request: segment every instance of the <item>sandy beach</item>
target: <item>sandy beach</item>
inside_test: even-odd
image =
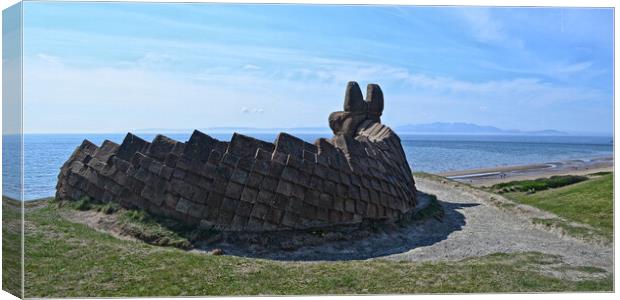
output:
[[[516,180],[523,180],[554,176],[555,175],[584,175],[599,172],[606,172],[613,171],[614,163],[613,156],[611,156],[579,160],[574,160],[515,166],[502,166],[498,167],[457,171],[436,174],[438,175],[461,182],[470,184],[476,186],[489,186],[497,183]]]

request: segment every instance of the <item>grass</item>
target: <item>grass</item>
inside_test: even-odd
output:
[[[440,221],[444,214],[444,211],[436,196],[437,195],[427,194],[426,195],[429,199],[429,203],[427,206],[420,210],[413,216],[412,221],[417,221],[432,217]]]
[[[551,189],[530,194],[523,192],[511,192],[503,194],[510,199],[520,203],[530,205],[553,213],[566,220],[554,219],[541,219],[536,222],[548,226],[555,226],[563,229],[569,234],[580,237],[587,236],[591,231],[609,241],[613,240],[613,174],[603,174],[589,179],[585,181],[558,188]],[[568,221],[576,222],[589,225],[591,229],[570,225]]]
[[[174,247],[182,249],[190,249],[195,241],[199,239],[204,239],[216,233],[214,230],[193,228],[171,219],[166,219],[151,215],[142,210],[130,210],[122,209],[117,203],[98,203],[86,197],[76,201],[53,201],[55,207],[59,209],[72,209],[82,211],[87,211],[89,210],[101,212],[108,215],[115,215],[117,224],[121,233],[143,241],[149,244],[160,246]]]
[[[148,214],[143,211],[129,210],[131,211],[123,211],[118,220],[119,223],[123,232],[124,233],[150,244],[162,246],[169,246],[184,249],[189,249],[192,245],[191,241],[186,237],[158,222]]]
[[[544,190],[561,187],[588,180],[588,177],[584,176],[568,175],[563,175],[561,176],[552,176],[548,178],[540,178],[533,180],[529,180],[513,181],[495,184],[490,189],[499,193],[514,192],[526,192],[531,193]]]
[[[283,262],[227,256],[213,256],[167,247],[160,247],[144,243],[117,239],[112,236],[62,218],[62,207],[55,205],[42,205],[27,211],[26,218],[28,223],[25,242],[26,297],[96,297],[163,296],[227,295],[267,295],[426,293],[497,292],[612,291],[613,287],[612,275],[608,274],[599,279],[576,281],[561,279],[540,270],[549,266],[563,271],[577,268],[563,263],[559,256],[531,252],[510,254],[501,253],[458,261],[434,262],[397,262],[384,260],[310,263],[298,262]],[[583,273],[600,272],[597,268],[581,267]],[[143,215],[139,214],[128,218],[141,219]]]
[[[22,295],[22,267],[21,263],[22,258],[21,237],[22,233],[21,222],[21,210],[20,203],[2,196],[2,218],[3,222],[2,231],[2,288],[8,292],[18,297]]]

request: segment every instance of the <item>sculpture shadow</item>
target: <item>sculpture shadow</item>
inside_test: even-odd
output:
[[[258,258],[285,261],[327,261],[360,260],[379,257],[406,252],[416,248],[429,246],[447,239],[451,234],[462,229],[467,223],[466,217],[459,210],[480,205],[472,203],[463,203],[435,200],[440,205],[443,212],[443,217],[439,219],[432,217],[421,218],[415,214],[409,220],[396,224],[380,224],[376,223],[359,225],[354,227],[331,229],[327,231],[320,230],[312,232],[286,232],[254,234],[253,236],[245,234],[229,234],[226,239],[218,243],[213,243],[200,248],[207,251],[217,248],[221,249],[228,255],[252,258]],[[422,197],[435,197],[420,192]]]

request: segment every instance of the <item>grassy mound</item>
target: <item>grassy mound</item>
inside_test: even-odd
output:
[[[174,220],[151,215],[143,210],[129,210],[121,208],[117,203],[98,203],[86,197],[76,201],[52,201],[57,209],[72,209],[82,211],[92,211],[101,212],[107,215],[114,214],[121,234],[132,237],[153,245],[174,247],[186,250],[192,248],[193,242],[202,239],[203,240],[217,233],[209,229],[202,229],[192,228]]]
[[[610,241],[613,239],[613,174],[603,174],[579,183],[573,184],[559,188],[551,189],[531,194],[523,192],[510,192],[505,194],[506,197],[517,202],[533,206],[553,213],[567,220],[589,225],[598,234]],[[583,236],[583,232],[588,231],[581,227],[570,226],[567,222],[557,219],[540,219],[539,223],[549,226],[555,226],[563,228],[569,233],[579,236]]]
[[[584,176],[568,175],[564,175],[562,176],[554,176],[547,178],[540,178],[533,180],[528,180],[514,181],[496,184],[491,187],[491,190],[501,193],[512,192],[533,192],[551,189],[565,186],[588,180],[588,177]]]

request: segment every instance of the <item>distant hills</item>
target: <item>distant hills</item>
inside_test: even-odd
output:
[[[467,134],[500,135],[567,135],[568,133],[562,131],[554,130],[524,131],[516,129],[501,129],[497,127],[458,122],[454,123],[440,122],[433,122],[435,123],[417,124],[412,124],[397,126],[394,129],[399,133],[435,134]]]
[[[514,129],[502,129],[492,126],[488,126],[458,122],[454,123],[442,122],[433,122],[435,123],[417,124],[411,124],[392,127],[398,134],[427,134],[484,135],[551,135],[555,136],[560,135],[568,135],[568,133],[556,130],[525,131]],[[326,126],[322,127],[302,127],[280,128],[233,127],[218,127],[198,128],[198,130],[207,133],[230,133],[234,132],[243,133],[276,133],[280,132],[297,133],[324,133],[328,134],[332,131]],[[137,132],[150,133],[158,133],[163,132],[167,133],[182,132],[191,132],[191,129],[150,128],[138,130]]]

